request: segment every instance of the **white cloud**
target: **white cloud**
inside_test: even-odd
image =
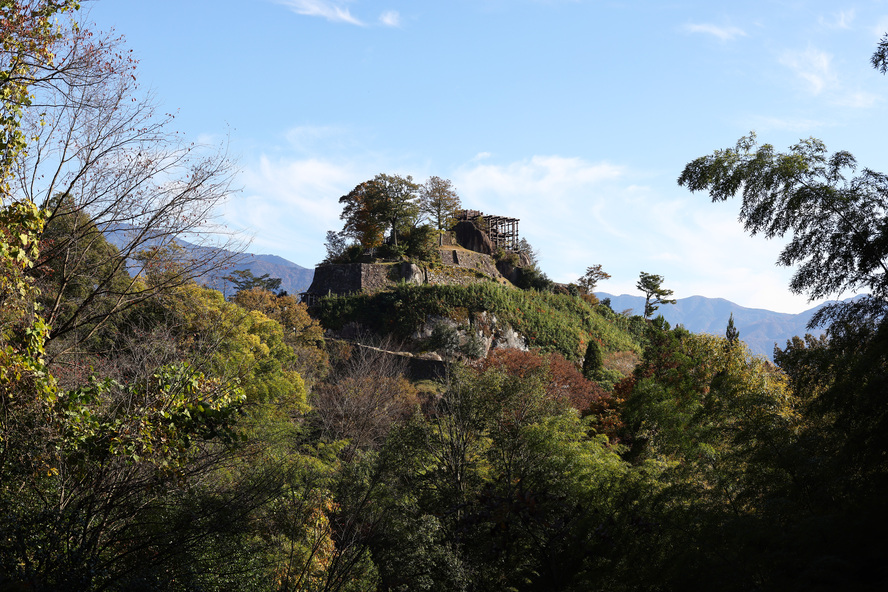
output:
[[[542,195],[561,194],[566,191],[619,177],[623,171],[622,167],[605,163],[590,163],[579,158],[568,158],[557,156],[535,156],[529,159],[506,165],[477,165],[459,170],[457,177],[461,179],[461,186],[476,192],[488,192],[510,195]],[[476,156],[476,160],[483,155],[486,159],[490,155],[482,153]]]
[[[202,133],[197,136],[195,141],[197,145],[204,146],[217,146],[224,145],[227,141],[226,137],[217,133]]]
[[[802,51],[786,51],[778,58],[781,64],[791,69],[800,78],[807,83],[808,88],[813,95],[819,95],[824,94],[830,104],[855,109],[862,109],[869,108],[881,101],[881,97],[873,93],[859,90],[850,90],[842,81],[832,65],[833,59],[831,54],[812,48]],[[790,120],[790,123],[806,125],[810,122],[802,120]],[[783,129],[792,129],[796,131],[794,126],[787,126]]]
[[[831,67],[832,58],[831,54],[811,48],[804,51],[787,51],[782,54],[779,60],[781,64],[793,70],[796,75],[807,82],[813,94],[819,94],[824,90],[835,85],[836,77]]]
[[[819,18],[819,22],[823,25],[831,28],[850,29],[855,16],[855,11],[853,9],[846,11],[841,11],[831,16],[831,18],[821,17]]]
[[[332,148],[347,147],[352,143],[347,129],[331,125],[323,126],[306,125],[290,128],[285,134],[289,147],[304,153],[311,152],[320,147],[328,151]]]
[[[397,11],[391,10],[382,13],[379,18],[380,23],[386,26],[393,27],[401,27],[401,19],[400,15]]]
[[[306,16],[320,17],[332,22],[345,23],[360,26],[366,26],[365,22],[354,16],[346,5],[352,0],[273,0],[279,4],[286,6],[295,13]],[[387,10],[380,14],[378,21],[381,25],[388,27],[400,27],[402,23],[399,12],[394,10]]]
[[[686,24],[683,29],[692,33],[702,33],[712,35],[718,38],[722,41],[728,41],[743,36],[747,36],[746,32],[738,27],[732,26],[720,26],[712,24],[703,23],[699,24]]]
[[[341,228],[339,197],[352,189],[358,182],[371,177],[377,172],[375,167],[349,162],[338,162],[315,158],[302,159],[272,158],[262,155],[258,161],[245,167],[238,180],[244,188],[240,196],[229,201],[225,206],[224,219],[230,228],[255,235],[252,252],[270,252],[284,257],[304,266],[311,266],[322,258],[325,231]]]
[[[329,0],[277,0],[278,3],[288,7],[294,12],[301,15],[322,17],[332,22],[339,22],[362,26],[365,24],[352,15],[347,7],[344,7],[341,3]]]

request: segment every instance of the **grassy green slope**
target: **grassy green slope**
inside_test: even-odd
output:
[[[549,352],[558,352],[572,360],[581,360],[589,339],[597,339],[607,352],[628,351],[640,353],[640,337],[643,323],[624,318],[603,307],[591,305],[578,297],[542,292],[517,290],[492,283],[482,283],[467,286],[449,285],[401,285],[392,291],[369,295],[333,296],[322,299],[316,313],[325,328],[338,329],[350,322],[357,322],[377,333],[408,337],[431,316],[448,317],[463,324],[481,312],[491,313],[529,339],[531,346]]]

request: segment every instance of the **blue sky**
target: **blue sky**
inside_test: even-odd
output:
[[[238,187],[221,214],[228,227],[254,236],[250,251],[277,254],[309,268],[322,258],[325,231],[341,229],[339,197],[378,173],[410,175],[421,182],[431,175],[452,179],[466,207],[521,218],[520,231],[541,253],[542,269],[555,281],[573,281],[591,264],[601,264],[613,277],[599,288],[612,293],[634,293],[639,271],[661,274],[677,298],[695,295],[726,298],[746,306],[796,313],[812,306],[786,289],[792,271],[774,266],[781,244],[745,235],[737,219],[739,201],[716,204],[675,185],[686,162],[733,144],[750,130],[782,151],[802,138],[818,137],[832,150],[851,150],[862,166],[886,171],[884,140],[888,135],[888,80],[868,64],[880,36],[888,31],[888,2],[762,2],[526,0],[247,0],[103,1],[85,4],[89,24],[123,34],[140,61],[140,82],[154,92],[164,110],[177,113],[176,127],[192,140],[215,145],[226,140],[239,163]]]

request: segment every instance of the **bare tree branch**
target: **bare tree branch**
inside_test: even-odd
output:
[[[185,142],[177,132],[169,130],[174,118],[170,113],[159,117],[153,96],[140,94],[134,73],[134,62],[120,40],[106,37],[98,41],[74,37],[62,59],[66,67],[36,86],[34,103],[42,108],[29,110],[22,126],[33,140],[27,155],[20,159],[17,169],[16,199],[29,199],[49,210],[40,260],[32,271],[42,290],[46,318],[53,328],[50,335],[53,357],[71,351],[91,338],[117,314],[161,292],[232,265],[233,254],[242,251],[242,244],[217,238],[225,234],[214,222],[215,209],[232,193],[231,184],[236,170],[223,145],[217,151]],[[185,249],[179,248],[183,239],[192,245]],[[106,248],[105,241],[113,243],[117,248]]]

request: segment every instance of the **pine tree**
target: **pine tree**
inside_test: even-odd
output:
[[[733,319],[733,315],[731,312],[727,326],[725,335],[729,346],[733,346],[735,344],[739,341],[739,330],[735,327]]]

